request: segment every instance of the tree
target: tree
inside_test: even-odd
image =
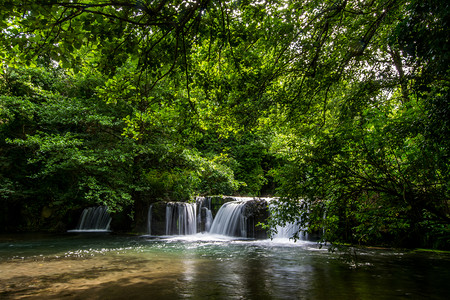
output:
[[[448,104],[448,59],[443,45],[448,45],[448,30],[441,27],[448,15],[448,8],[439,2],[405,4],[399,1],[388,1],[358,8],[346,1],[340,10],[330,8],[321,11],[335,11],[321,24],[329,24],[316,39],[319,43],[313,60],[299,69],[313,71],[291,81],[291,86],[301,86],[289,108],[288,120],[294,129],[292,141],[280,147],[292,155],[291,162],[280,170],[277,177],[281,182],[282,206],[273,214],[283,220],[301,218],[300,222],[315,230],[325,227],[324,240],[367,244],[423,245],[449,247],[448,171],[447,122],[443,107]],[[426,36],[427,52],[423,51],[420,35]],[[350,38],[361,41],[356,49]],[[433,61],[447,63],[437,67]],[[338,49],[349,49],[346,55]],[[424,14],[429,16],[423,19],[417,16]],[[437,114],[444,118],[438,121]]]
[[[10,68],[24,62],[31,64],[38,58],[74,71],[97,70],[105,82],[97,87],[97,95],[111,105],[117,105],[124,124],[122,138],[132,145],[132,177],[143,189],[134,189],[132,199],[142,199],[151,182],[155,186],[164,181],[160,188],[175,197],[181,193],[177,188],[186,184],[203,193],[214,190],[208,182],[218,183],[221,191],[236,191],[238,185],[235,179],[249,183],[247,191],[241,184],[241,192],[257,194],[269,176],[277,177],[281,199],[279,208],[273,211],[272,223],[299,220],[313,230],[325,227],[324,240],[358,243],[391,243],[447,247],[449,227],[448,148],[448,5],[440,1],[340,1],[198,1],[106,1],[99,3],[92,1],[22,1],[16,6],[10,1],[2,1],[1,55]],[[261,180],[251,180],[243,174],[255,170]],[[77,147],[78,136],[65,136]],[[268,168],[260,168],[264,161],[271,161]],[[210,172],[194,173],[209,168]],[[277,162],[285,162],[276,170]]]

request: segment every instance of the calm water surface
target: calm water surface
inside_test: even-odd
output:
[[[66,235],[62,236],[0,236],[0,299],[328,299],[450,299],[450,255],[433,253],[411,253],[388,250],[357,250],[356,256],[339,253],[332,253],[312,242],[276,242],[270,241],[236,240],[200,235],[183,238],[169,238],[135,237],[111,235]]]

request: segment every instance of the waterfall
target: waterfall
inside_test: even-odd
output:
[[[166,235],[189,235],[197,233],[196,204],[180,202],[169,202],[166,206]]]
[[[308,238],[307,233],[301,228],[297,222],[291,222],[281,226],[277,225],[276,227],[276,231],[278,231],[271,237],[274,239],[291,239],[293,238],[301,240],[307,240]]]
[[[206,197],[197,197],[195,203],[177,202],[156,202],[151,204],[147,213],[147,224],[146,233],[150,235],[190,235],[202,232],[208,232],[211,226],[213,219],[213,211],[211,207],[211,199]]]
[[[267,231],[256,224],[266,221],[269,216],[269,206],[275,205],[270,198],[230,197],[214,199],[203,197],[198,197],[195,203],[177,202],[156,202],[149,206],[147,217],[147,234],[152,235],[193,235],[199,233],[207,233],[215,235],[223,235],[233,237],[264,239],[268,238]],[[276,227],[277,234],[272,235],[272,239],[305,239],[305,235],[298,225],[299,222],[287,223],[284,227]]]
[[[205,231],[208,232],[210,231],[212,223],[213,223],[213,216],[211,210],[207,208],[203,208],[205,212]]]
[[[106,231],[110,231],[110,224],[112,219],[110,215],[106,206],[100,206],[98,207],[93,207],[85,208],[82,213],[77,226],[75,230],[70,230],[70,232],[92,232],[99,231],[97,232]]]
[[[247,221],[243,213],[245,206],[246,202],[240,201],[226,202],[219,210],[216,217],[214,219],[209,232],[212,234],[217,234],[229,236],[243,237],[247,237]]]
[[[198,215],[197,213],[197,231],[200,232],[209,232],[213,219],[213,217],[211,207],[211,199],[209,198],[201,197],[197,197],[196,199]]]

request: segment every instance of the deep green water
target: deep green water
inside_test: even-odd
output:
[[[357,250],[355,255],[332,253],[312,242],[280,243],[267,241],[215,239],[202,235],[186,238],[157,239],[149,237],[135,237],[111,235],[68,235],[59,236],[0,236],[0,299],[223,299],[423,299],[447,299],[450,294],[450,255],[440,253],[418,253],[389,250]]]

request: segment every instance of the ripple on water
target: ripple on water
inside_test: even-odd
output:
[[[308,295],[308,299],[330,299],[329,290],[333,288],[332,299],[389,299],[402,297],[419,298],[446,299],[450,292],[448,287],[450,259],[447,255],[442,258],[380,250],[374,251],[362,251],[357,257],[356,264],[339,253],[331,253],[325,248],[320,248],[314,243],[299,241],[301,243],[222,239],[218,236],[212,239],[204,236],[181,238],[124,237],[114,236],[91,238],[75,236],[32,241],[26,240],[0,243],[0,296],[6,299],[33,297],[56,299],[64,298],[71,299],[95,298],[100,299],[148,299],[149,295],[156,299],[177,299],[184,298],[205,299],[209,298],[246,299],[293,299]]]

